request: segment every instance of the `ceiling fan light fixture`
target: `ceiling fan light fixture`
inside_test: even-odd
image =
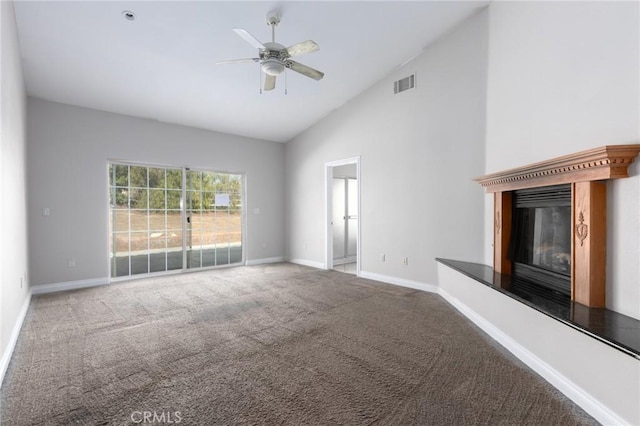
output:
[[[283,73],[285,67],[283,63],[276,59],[265,59],[261,65],[262,71],[266,74],[273,76],[277,76]]]

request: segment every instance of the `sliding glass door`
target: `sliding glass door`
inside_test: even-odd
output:
[[[196,268],[242,263],[242,175],[190,170],[186,170],[186,208],[187,222],[186,255],[186,269]]]
[[[124,277],[128,276],[241,263],[243,259],[242,248],[242,175],[174,168],[158,167],[118,163],[109,163],[110,227],[110,264],[112,277]]]

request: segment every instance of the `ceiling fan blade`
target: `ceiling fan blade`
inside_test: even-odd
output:
[[[319,46],[315,42],[311,40],[306,40],[308,41],[301,42],[288,47],[285,49],[289,55],[289,56],[294,57],[309,53],[314,52],[319,50]]]
[[[259,58],[243,58],[245,59],[240,59],[226,60],[220,61],[215,64],[221,64],[238,63],[259,62]]]
[[[265,46],[252,35],[250,33],[243,29],[239,28],[234,28],[233,31],[235,32],[253,46],[258,49],[266,49]]]
[[[276,80],[276,76],[274,76],[267,74],[265,79],[264,88],[265,91],[273,90],[275,87]]]
[[[313,79],[318,80],[322,79],[324,77],[324,73],[302,64],[291,60],[287,61],[287,67],[295,71]]]

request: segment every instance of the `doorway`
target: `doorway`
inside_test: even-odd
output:
[[[360,271],[359,253],[360,241],[360,176],[359,157],[352,158],[326,163],[327,191],[326,205],[327,204],[326,268],[359,275]]]

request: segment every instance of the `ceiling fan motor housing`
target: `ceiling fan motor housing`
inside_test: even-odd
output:
[[[285,62],[289,55],[288,55],[284,46],[278,43],[272,42],[264,43],[266,49],[260,52],[261,66],[262,69],[266,74],[274,76],[280,75],[285,70]]]

